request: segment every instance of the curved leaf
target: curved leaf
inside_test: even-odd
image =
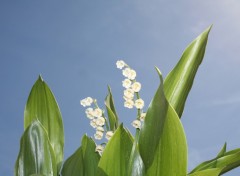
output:
[[[169,102],[175,110],[180,118],[183,112],[185,102],[190,91],[193,83],[194,78],[198,69],[198,68],[202,61],[204,56],[206,45],[207,45],[208,35],[210,31],[211,27],[209,27],[192,42],[185,50],[181,58],[173,70],[169,73],[164,82],[164,89],[166,97],[167,98]]]
[[[168,104],[164,94],[163,87],[163,79],[161,74],[159,70],[156,68],[159,74],[160,79],[161,83],[153,99],[148,108],[145,119],[144,123],[140,131],[139,140],[139,150],[146,169],[150,167],[152,163],[155,156],[155,152],[159,143],[160,138],[163,131],[163,129],[165,122],[168,109]]]
[[[111,91],[111,89],[108,85],[108,94],[105,99],[105,105],[107,110],[109,121],[110,126],[110,130],[115,131],[117,129],[118,125],[118,117],[115,109],[113,97]]]
[[[57,176],[57,167],[55,159],[55,155],[47,135],[46,131],[39,121],[35,120],[25,131],[21,139],[20,146],[20,150],[15,166],[15,176],[24,176],[31,175],[33,174],[38,175]]]
[[[84,176],[84,172],[83,159],[82,147],[79,147],[74,153],[73,155],[72,155],[64,162],[63,167],[61,173],[62,176]]]
[[[164,128],[159,143],[157,150],[156,149],[154,160],[150,168],[148,169],[147,174],[149,176],[155,175],[162,176],[168,175],[175,176],[186,175],[187,173],[187,146],[185,134],[180,120],[173,108],[169,106],[166,120],[165,121]]]
[[[199,171],[188,175],[189,176],[219,176],[220,173],[222,169],[218,168],[213,168],[215,169],[208,169],[203,171]]]
[[[98,175],[118,176],[126,176],[128,171],[128,167],[129,161],[130,156],[133,143],[133,139],[132,138],[126,130],[124,129],[122,123],[115,132],[111,139],[108,142],[101,158],[98,166],[100,170],[101,174]]]
[[[62,176],[96,176],[97,172],[98,164],[100,157],[100,156],[96,151],[95,153],[95,148],[96,146],[93,140],[85,135],[84,135],[82,139],[82,143],[81,147],[78,148],[76,152],[67,159],[64,163],[63,168],[61,172]]]
[[[240,149],[236,149],[228,152],[226,152],[226,143],[223,148],[216,158],[212,159],[213,160],[206,161],[197,166],[197,167],[190,172],[190,174],[193,173],[200,171],[201,171],[212,168],[217,168],[221,169],[221,174],[225,173],[239,166],[240,166]]]
[[[90,138],[85,135],[84,134],[82,141],[82,151],[83,155],[84,169],[84,175],[87,176],[96,176],[98,167],[99,159],[100,161],[100,156],[98,152],[95,152],[96,145],[94,141]]]
[[[204,170],[202,169],[206,167],[206,165],[210,165],[208,164],[214,161],[223,156],[224,156],[224,155],[226,152],[226,143],[225,143],[221,150],[218,154],[216,158],[215,156],[215,158],[204,162],[200,164],[191,171],[190,174],[200,170]]]
[[[145,174],[145,167],[139,152],[139,147],[137,141],[136,143],[137,138],[135,136],[135,139],[132,149],[129,161],[128,176],[144,176]]]
[[[144,124],[140,132],[139,145],[140,154],[145,165],[146,175],[152,176],[153,175],[163,176],[170,175],[172,176],[185,175],[187,174],[187,146],[185,134],[182,125],[176,112],[167,101],[164,95],[163,88],[163,81],[162,76],[159,70],[157,68],[161,82],[161,83],[150,105],[146,115]]]
[[[56,155],[56,161],[58,165],[58,171],[59,171],[61,167],[61,163],[63,159],[64,137],[63,125],[62,120],[61,114],[57,103],[51,91],[47,85],[42,79],[39,75],[38,79],[33,86],[29,96],[27,102],[24,113],[24,126],[25,130],[35,119],[38,119],[47,131],[50,141]]]

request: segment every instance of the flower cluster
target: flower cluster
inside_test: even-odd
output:
[[[94,137],[96,140],[100,140],[103,138],[105,130],[104,128],[106,124],[106,120],[104,115],[104,111],[98,107],[96,99],[90,98],[92,97],[88,97],[80,101],[80,103],[83,107],[87,107],[87,109],[85,111],[87,118],[90,119],[90,124],[96,131],[94,135]],[[108,141],[113,135],[113,131],[106,131],[105,137]],[[96,148],[96,152],[102,153],[104,146],[100,145],[97,145]],[[93,107],[92,105],[93,103]]]
[[[136,81],[136,75],[137,77],[136,71],[130,68],[124,61],[120,60],[116,62],[117,68],[122,69],[122,73],[125,78],[122,82],[122,86],[125,88],[123,97],[125,101],[124,104],[124,106],[131,109],[132,108],[135,106],[138,109],[142,109],[144,106],[144,102],[140,97],[139,99],[138,93],[141,89],[141,85],[140,83]],[[135,97],[136,94],[136,99]]]
[[[116,63],[117,67],[118,68],[122,70],[122,73],[125,78],[122,82],[122,85],[125,89],[123,93],[124,95],[123,97],[125,101],[124,103],[124,107],[131,109],[135,106],[138,110],[138,119],[137,119],[132,122],[132,126],[136,128],[141,128],[141,121],[144,113],[141,113],[142,110],[144,106],[144,101],[140,98],[139,93],[139,92],[141,89],[141,83],[137,82],[136,79],[136,75],[137,77],[136,71],[132,69],[122,60],[118,60]]]

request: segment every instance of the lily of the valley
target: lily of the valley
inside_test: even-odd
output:
[[[91,106],[92,102],[93,104],[93,99],[91,97],[87,97],[87,98],[81,100],[80,103],[83,107],[90,106]]]
[[[100,145],[97,145],[95,149],[95,151],[100,153],[101,155],[104,150],[104,146]]]
[[[135,120],[131,123],[134,128],[136,128],[140,129],[141,128],[141,124],[140,120]]]
[[[118,60],[116,63],[117,68],[121,69],[126,65],[124,61],[122,60]]]
[[[135,107],[138,109],[142,109],[144,106],[144,101],[140,98],[141,99],[137,99],[135,102]]]
[[[111,140],[110,139],[113,135],[114,134],[113,131],[107,131],[106,135],[105,136],[107,140]]]

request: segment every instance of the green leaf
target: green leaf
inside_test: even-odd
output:
[[[55,155],[51,145],[46,131],[39,121],[35,120],[32,124],[28,126],[28,127],[25,131],[21,139],[20,145],[20,149],[18,157],[15,166],[15,176],[27,176],[33,174],[43,175],[50,176],[57,176],[57,167],[55,159]]]
[[[187,171],[187,146],[185,134],[182,125],[176,112],[167,101],[164,95],[163,88],[163,79],[161,73],[157,68],[161,83],[148,109],[143,126],[140,132],[139,143],[139,149],[144,165],[145,165],[146,175],[152,176],[153,175],[164,176],[169,175],[186,175]]]
[[[93,140],[85,135],[84,135],[82,139],[82,143],[81,147],[78,148],[75,153],[68,158],[64,163],[63,168],[61,172],[62,176],[96,176],[98,167],[98,163],[100,158],[100,155],[96,152],[95,151],[96,145]]]
[[[222,169],[218,168],[213,168],[215,169],[208,169],[203,171],[199,171],[188,175],[189,176],[219,176],[220,173]]]
[[[115,131],[117,129],[118,125],[118,117],[115,109],[113,97],[111,91],[111,89],[108,85],[108,94],[105,99],[105,105],[107,110],[109,121],[110,126],[110,130]]]
[[[47,131],[48,137],[49,135],[50,142],[56,155],[56,161],[58,165],[58,171],[60,170],[62,161],[63,159],[64,137],[64,133],[62,119],[60,111],[57,103],[52,93],[47,84],[41,79],[40,75],[38,79],[33,86],[29,96],[27,102],[24,113],[24,128],[26,129],[34,120],[38,119]]]
[[[129,161],[128,176],[144,176],[145,174],[145,167],[139,152],[139,148],[137,140],[138,140],[138,133],[139,135],[138,131],[136,132],[137,134],[135,138],[131,153]]]
[[[85,135],[84,134],[82,141],[83,160],[84,164],[84,175],[87,176],[96,176],[97,171],[98,167],[99,159],[100,161],[100,156],[98,152],[95,152],[96,146],[95,142],[90,138]]]
[[[163,79],[161,74],[159,70],[156,68],[159,74],[160,79],[161,83],[153,99],[148,108],[145,119],[144,123],[140,131],[139,142],[139,148],[142,159],[146,168],[146,169],[150,167],[153,161],[155,155],[154,155],[160,140],[166,118],[167,113],[168,109],[168,103],[165,97],[163,89]]]
[[[108,142],[101,158],[98,165],[101,174],[98,175],[118,176],[126,176],[128,172],[128,168],[129,160],[133,143],[133,139],[132,138],[126,130],[124,129],[122,123],[115,132],[111,139]]]
[[[185,50],[181,58],[173,70],[169,73],[164,82],[164,89],[166,97],[167,98],[169,102],[175,110],[180,118],[183,112],[184,106],[188,95],[191,89],[197,70],[203,59],[208,38],[208,35],[210,31],[211,27],[209,27],[192,42]]]
[[[72,155],[64,162],[63,167],[61,173],[62,176],[84,176],[84,171],[83,158],[82,147],[79,147],[74,153],[73,155]]]
[[[193,173],[199,170],[203,170],[203,168],[204,168],[212,162],[223,156],[224,156],[224,155],[226,152],[226,143],[225,143],[221,150],[218,154],[216,158],[215,156],[215,158],[204,162],[200,164],[191,171],[190,173]]]
[[[236,149],[228,152],[222,152],[223,151],[225,150],[226,151],[226,147],[225,144],[221,152],[223,154],[221,155],[219,155],[215,158],[211,160],[203,162],[190,172],[190,174],[193,173],[200,171],[203,171],[207,169],[213,168],[217,168],[221,169],[221,174],[225,173],[239,166],[240,166],[240,149]]]

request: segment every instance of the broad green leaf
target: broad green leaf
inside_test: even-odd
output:
[[[90,138],[85,135],[84,134],[82,141],[82,145],[84,169],[84,175],[87,176],[96,176],[98,167],[99,159],[100,161],[100,156],[98,152],[95,152],[96,145],[94,141]]]
[[[115,131],[117,129],[118,125],[118,117],[115,109],[113,97],[111,92],[111,88],[109,86],[108,89],[108,94],[105,99],[105,105],[107,110],[109,121],[110,126],[110,130]]]
[[[63,159],[64,137],[63,125],[62,120],[61,114],[57,103],[54,97],[54,96],[48,86],[39,75],[38,79],[33,86],[29,96],[27,102],[24,113],[24,126],[25,130],[35,119],[38,119],[47,131],[51,144],[56,155],[56,161],[58,165],[58,171],[60,170],[62,161]]]
[[[144,176],[145,174],[145,167],[141,157],[139,153],[138,138],[139,140],[139,129],[137,129],[135,138],[132,149],[129,161],[128,176]]]
[[[100,157],[100,156],[96,151],[95,153],[95,148],[96,146],[93,140],[85,135],[84,135],[82,139],[82,143],[81,147],[78,148],[76,152],[67,159],[64,163],[63,168],[61,172],[62,176],[96,176],[97,172],[98,164]]]
[[[148,176],[156,175],[163,176],[167,175],[176,176],[186,175],[187,173],[187,146],[185,134],[180,120],[177,114],[173,108],[169,105],[167,116],[166,120],[165,121],[164,128],[159,143],[157,150],[156,149],[154,160],[151,166],[146,172]]]
[[[194,173],[187,175],[190,176],[219,176],[219,174],[220,174],[222,169],[218,168],[213,168],[215,169],[209,169],[202,171],[198,171]]]
[[[144,165],[145,165],[146,175],[151,176],[153,175],[164,176],[168,175],[175,176],[187,175],[187,145],[184,130],[177,114],[170,104],[167,101],[164,95],[163,88],[163,79],[161,73],[157,68],[161,82],[159,87],[150,105],[146,115],[144,124],[140,132],[139,145],[139,149]]]
[[[28,127],[25,131],[21,139],[20,146],[20,150],[15,166],[15,176],[26,176],[34,174],[50,176],[57,176],[57,165],[55,159],[55,155],[51,145],[46,131],[39,121],[35,119]]]
[[[99,162],[98,166],[101,172],[102,173],[98,175],[117,176],[126,176],[128,172],[128,168],[129,160],[133,143],[133,139],[132,138],[129,134],[124,128],[122,124],[121,124],[115,132],[111,139],[108,142],[101,158]]]
[[[72,155],[64,162],[63,167],[61,173],[62,176],[84,176],[84,165],[83,158],[82,147],[79,147],[74,153],[73,155]]]
[[[163,79],[161,74],[159,70],[157,69],[160,79],[161,83],[153,99],[148,108],[145,119],[144,123],[140,131],[139,142],[139,150],[143,161],[146,168],[147,169],[150,167],[153,161],[155,156],[155,152],[159,144],[160,139],[162,134],[165,122],[168,109],[168,103],[165,97],[163,89]]]
[[[166,97],[167,98],[169,102],[175,110],[180,118],[183,112],[185,102],[190,91],[198,68],[202,61],[204,56],[206,45],[207,45],[208,35],[210,31],[211,27],[209,27],[192,42],[185,50],[181,58],[173,70],[169,73],[164,82],[164,89]]]

